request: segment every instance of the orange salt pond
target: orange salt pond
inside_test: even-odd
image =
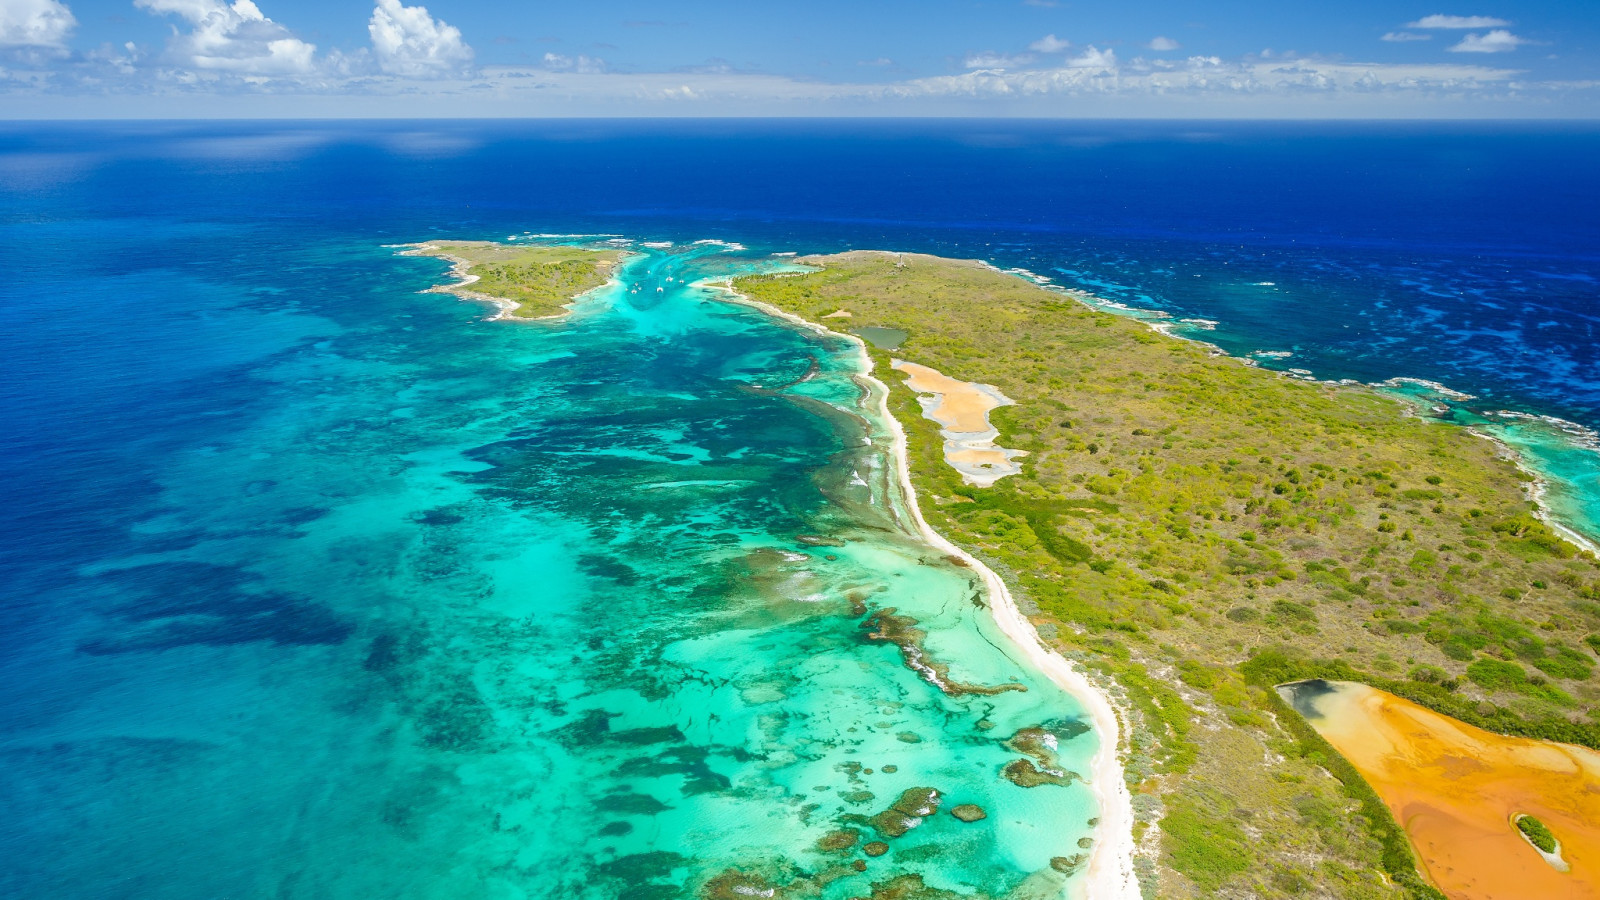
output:
[[[896,359],[891,361],[893,368],[908,375],[905,383],[917,393],[926,418],[939,423],[945,441],[944,454],[947,462],[963,474],[964,480],[979,486],[989,486],[998,479],[1022,471],[1015,458],[1026,455],[1026,451],[1003,448],[993,442],[1000,436],[987,417],[991,410],[1014,403],[994,386],[960,381],[929,367]]]
[[[1570,745],[1490,734],[1396,696],[1359,683],[1312,681],[1282,686],[1279,690],[1328,742],[1350,761],[1385,802],[1406,831],[1429,879],[1453,900],[1592,900],[1600,897],[1600,753]],[[1543,822],[1559,842],[1559,859],[1548,860],[1517,831],[1514,818],[1530,814]]]

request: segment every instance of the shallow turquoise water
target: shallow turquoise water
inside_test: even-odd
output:
[[[313,250],[291,243],[235,270],[169,270],[130,290],[191,292],[196,346],[237,343],[223,362],[172,353],[153,365],[204,368],[216,394],[182,399],[181,422],[138,451],[142,490],[116,499],[105,537],[38,590],[41,605],[82,610],[65,641],[43,641],[9,673],[37,705],[8,715],[0,813],[13,823],[0,887],[7,896],[292,897],[672,897],[723,874],[722,890],[792,887],[844,899],[902,872],[961,894],[1059,896],[1067,881],[1049,862],[1078,853],[1097,809],[1082,782],[1021,787],[1001,777],[1015,732],[1040,725],[1059,740],[1061,769],[1083,771],[1098,746],[1075,700],[1027,669],[976,602],[977,578],[910,537],[888,476],[883,425],[866,417],[856,344],[802,333],[687,283],[768,263],[708,245],[647,251],[558,325],[484,321],[487,307],[417,290],[443,278],[444,264],[348,240]],[[979,803],[989,818],[968,825],[940,810],[856,872],[862,843],[880,836],[864,821],[918,786],[938,789],[943,806]],[[896,643],[871,639],[870,615],[892,607],[927,633],[922,646],[962,684],[1027,688],[949,696],[908,668]],[[816,841],[847,825],[862,835],[850,851],[821,851]]]
[[[1483,427],[1518,452],[1525,465],[1546,481],[1546,491],[1540,502],[1556,521],[1573,530],[1592,544],[1600,544],[1600,453],[1594,442],[1592,432],[1572,432],[1570,423],[1556,424],[1535,419],[1503,420]]]

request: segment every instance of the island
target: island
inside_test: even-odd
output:
[[[545,319],[563,316],[575,298],[607,284],[629,254],[619,249],[595,249],[565,244],[508,244],[486,241],[437,241],[409,245],[403,255],[430,256],[450,260],[457,282],[433,289],[468,299],[490,302],[500,310],[495,318],[518,319]]]
[[[1142,880],[1162,897],[1303,896],[1315,885],[1337,897],[1442,897],[1419,869],[1409,839],[1367,783],[1273,690],[1279,684],[1317,677],[1364,683],[1491,732],[1600,747],[1600,691],[1592,680],[1600,612],[1596,559],[1542,520],[1531,476],[1506,449],[1474,431],[1429,420],[1413,402],[1373,387],[1324,383],[1257,368],[1199,342],[1179,339],[980,262],[901,253],[858,251],[794,261],[813,270],[737,277],[730,287],[755,303],[839,330],[895,335],[893,350],[864,342],[876,375],[890,386],[889,406],[907,432],[911,477],[928,524],[1001,575],[1047,644],[1088,671],[1122,707],[1125,775],[1132,789]],[[947,439],[910,382],[922,370],[989,389],[1011,402],[988,410],[989,420],[1021,470],[983,486],[948,457]]]

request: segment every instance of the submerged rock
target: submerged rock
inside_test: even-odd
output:
[[[877,831],[889,837],[898,837],[921,824],[923,819],[937,812],[940,801],[939,790],[929,787],[915,787],[902,792],[899,798],[886,810],[872,817],[868,821]]]
[[[1053,857],[1050,861],[1051,868],[1064,874],[1072,874],[1081,866],[1085,858],[1085,854],[1079,853],[1069,857]]]
[[[1017,683],[1008,683],[994,686],[978,685],[950,680],[948,665],[928,657],[923,646],[926,632],[916,627],[918,622],[914,617],[897,615],[895,607],[887,607],[871,614],[861,624],[867,631],[867,640],[891,642],[900,648],[904,665],[949,696],[978,695],[990,696],[1009,691],[1027,691],[1027,686]]]
[[[929,787],[915,787],[902,792],[898,800],[890,807],[911,816],[922,817],[933,814],[938,809],[941,799],[940,793],[937,789]]]
[[[971,823],[987,818],[987,813],[982,807],[974,804],[961,804],[950,809],[950,813],[962,822]]]
[[[650,795],[631,792],[625,790],[598,798],[593,803],[595,808],[603,811],[637,815],[653,815],[673,808]]]
[[[751,898],[772,898],[778,896],[778,888],[758,874],[741,871],[737,869],[728,869],[703,885],[699,894],[705,900],[751,900]]]
[[[870,900],[963,900],[963,895],[927,886],[920,875],[912,874],[904,874],[885,882],[873,882]]]
[[[890,809],[874,815],[869,821],[873,828],[883,835],[892,838],[899,837],[921,824],[921,818],[908,816],[894,809]]]
[[[1056,759],[1057,741],[1053,734],[1041,727],[1027,727],[1019,730],[1005,743],[1008,748],[1032,758],[1045,765],[1049,765]]]
[[[820,546],[839,547],[845,545],[845,541],[841,539],[827,536],[805,534],[796,536],[796,541],[802,545],[811,546]]]
[[[1079,778],[1077,774],[1061,767],[1058,758],[1058,736],[1055,731],[1039,726],[1021,729],[1005,742],[1005,747],[1031,758],[1015,760],[1005,766],[1003,773],[1007,779],[1022,787],[1033,787],[1043,784],[1066,785]],[[1078,723],[1073,723],[1073,736],[1081,732],[1076,730]]]
[[[1035,787],[1046,784],[1067,785],[1078,778],[1076,773],[1062,770],[1036,767],[1031,760],[1017,759],[1007,764],[1001,772],[1009,780],[1022,787]]]
[[[861,834],[853,829],[842,829],[830,832],[818,840],[818,848],[825,851],[837,851],[848,850],[856,845]]]

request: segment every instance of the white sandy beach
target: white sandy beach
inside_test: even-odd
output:
[[[1044,646],[1033,626],[1019,610],[1002,579],[987,566],[934,531],[923,518],[910,476],[905,431],[887,407],[888,387],[871,373],[872,363],[862,340],[854,335],[842,334],[736,292],[728,282],[707,282],[702,286],[722,291],[738,302],[815,332],[850,339],[862,347],[866,368],[861,376],[872,384],[880,413],[892,434],[892,455],[908,510],[922,538],[934,548],[962,560],[983,578],[989,597],[989,606],[1001,631],[1014,643],[1033,666],[1081,702],[1092,719],[1100,745],[1086,782],[1100,806],[1095,842],[1084,877],[1070,882],[1073,900],[1140,900],[1141,895],[1134,867],[1133,810],[1119,755],[1120,723],[1111,699],[1067,660]]]

